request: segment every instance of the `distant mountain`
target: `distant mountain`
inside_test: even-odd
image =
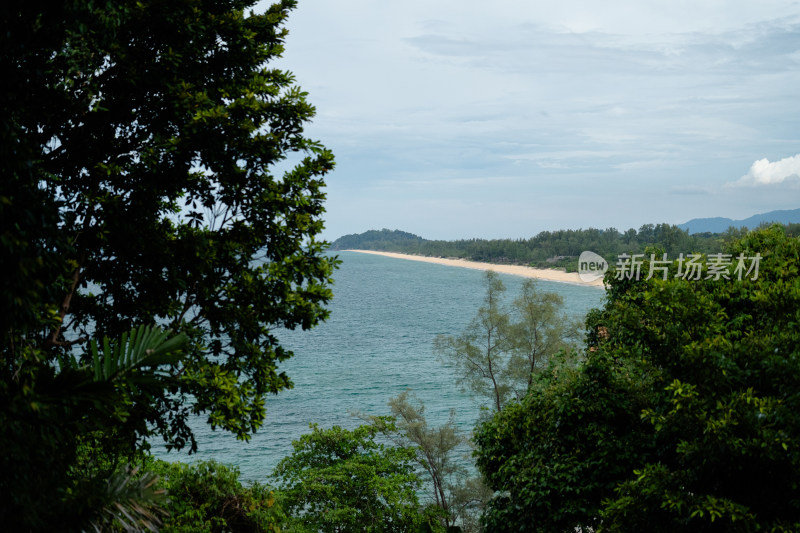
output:
[[[745,227],[749,229],[753,229],[764,223],[771,223],[775,222],[783,224],[796,223],[800,223],[800,209],[792,210],[777,210],[755,215],[743,220],[734,220],[722,217],[704,218],[693,219],[685,223],[677,225],[678,227],[689,232],[690,234],[707,232],[714,233],[720,233],[724,232],[731,226],[738,228]]]

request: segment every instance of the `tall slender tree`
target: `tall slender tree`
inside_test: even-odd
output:
[[[510,400],[522,397],[532,383],[534,374],[552,357],[562,351],[571,352],[575,347],[581,325],[562,314],[563,301],[556,293],[538,292],[534,280],[526,280],[511,307],[507,306],[503,299],[506,288],[497,273],[489,270],[485,276],[486,291],[483,305],[465,330],[458,335],[439,335],[434,341],[434,350],[443,361],[455,368],[458,383],[465,389],[488,398],[494,411],[499,413]]]
[[[456,370],[459,384],[464,388],[490,398],[492,409],[499,411],[508,399],[511,391],[511,385],[503,379],[507,364],[507,356],[511,347],[508,338],[509,316],[503,305],[502,297],[507,289],[498,274],[488,270],[485,275],[486,291],[483,305],[464,332],[456,336],[438,335],[434,341],[434,349],[443,361],[454,366]]]
[[[512,322],[508,328],[507,341],[510,347],[510,356],[506,370],[511,387],[517,400],[522,398],[533,384],[535,374],[544,367],[552,357],[561,352],[570,353],[578,346],[583,326],[580,320],[570,318],[561,313],[564,303],[563,298],[557,293],[540,291],[535,280],[529,279],[524,281],[519,294],[512,304]]]

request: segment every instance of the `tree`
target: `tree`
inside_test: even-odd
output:
[[[164,2],[127,0],[120,2],[67,2],[45,8],[29,2],[7,2],[0,8],[3,79],[0,106],[0,148],[3,179],[0,188],[0,266],[3,272],[0,323],[0,422],[26,459],[14,466],[21,476],[3,485],[3,501],[20,501],[45,484],[52,499],[62,499],[60,478],[71,462],[70,453],[51,453],[60,443],[73,441],[80,425],[44,428],[63,407],[83,400],[67,397],[77,391],[61,386],[68,375],[62,362],[76,355],[82,368],[90,363],[89,339],[115,338],[141,324],[161,324],[191,339],[183,359],[161,368],[169,373],[166,387],[118,389],[126,423],[94,428],[103,445],[131,455],[159,434],[170,448],[197,447],[186,420],[193,414],[205,414],[210,424],[246,438],[264,423],[266,395],[292,386],[289,378],[276,367],[293,354],[280,346],[274,331],[279,328],[310,328],[327,316],[330,277],[337,261],[323,253],[326,245],[316,239],[322,228],[324,175],[334,167],[331,152],[303,135],[303,126],[315,113],[290,73],[269,66],[283,52],[284,23],[295,1],[282,0],[259,14],[244,12],[254,2],[247,0]],[[25,512],[49,515],[44,508],[27,506]],[[47,498],[32,495],[40,506]]]
[[[564,304],[563,299],[558,293],[539,292],[535,279],[527,279],[523,283],[519,296],[513,302],[513,312],[518,321],[511,323],[506,334],[510,348],[510,357],[508,361],[507,371],[515,398],[522,398],[532,385],[536,373],[545,366],[549,359],[561,352],[571,352],[577,344],[583,324],[559,314]]]
[[[173,463],[151,460],[147,465],[150,470],[158,475],[158,485],[167,492],[169,499],[166,509],[168,516],[160,530],[165,533],[193,532],[206,531],[223,531],[235,533],[279,533],[288,520],[277,501],[276,493],[258,482],[245,486],[240,482],[238,469],[212,461],[206,461],[193,464]]]
[[[441,512],[435,513],[439,518],[439,522],[445,531],[473,531],[477,529],[477,517],[489,495],[479,477],[470,476],[466,465],[458,460],[458,456],[469,449],[470,437],[459,429],[455,422],[455,412],[451,411],[448,423],[438,427],[429,427],[425,414],[425,407],[419,399],[408,391],[389,399],[392,417],[380,417],[357,414],[360,418],[368,421],[397,446],[412,451],[415,460],[424,473],[423,481],[427,481],[430,500]]]
[[[12,158],[14,181],[26,193],[42,195],[42,210],[19,204],[20,197],[3,193],[3,203],[15,214],[58,216],[51,229],[58,237],[42,236],[51,269],[31,281],[19,264],[11,263],[12,284],[56,285],[56,292],[9,303],[11,315],[19,308],[58,309],[50,324],[4,324],[6,358],[19,358],[19,347],[8,336],[24,337],[33,345],[52,354],[63,353],[95,334],[117,335],[138,323],[161,322],[190,336],[197,344],[181,371],[180,394],[161,398],[165,408],[151,420],[171,446],[194,445],[184,419],[191,412],[209,412],[209,421],[244,437],[261,425],[265,412],[263,397],[292,385],[288,377],[275,371],[276,364],[289,356],[271,331],[277,326],[309,328],[327,315],[324,305],[332,295],[327,286],[335,261],[321,254],[325,246],[314,238],[322,228],[323,175],[333,167],[331,153],[302,135],[303,124],[315,114],[289,73],[265,66],[283,52],[284,22],[295,1],[282,1],[260,15],[244,13],[247,1],[208,2],[197,0],[177,4],[126,2],[110,4],[74,3],[44,14],[31,7],[15,4],[4,11],[6,48],[17,85],[13,92],[17,105],[4,116],[4,132],[24,148]],[[308,154],[278,178],[271,167],[294,153]],[[41,45],[25,34],[17,44],[14,39],[27,31],[44,38]],[[32,230],[24,223],[11,225],[22,236]]]
[[[455,367],[459,385],[480,395],[489,397],[494,411],[498,412],[512,399],[523,395],[532,382],[533,375],[548,359],[563,350],[571,349],[570,340],[577,337],[576,326],[559,312],[564,300],[554,293],[538,293],[534,280],[525,280],[519,296],[513,303],[512,310],[506,308],[502,298],[506,288],[498,274],[487,270],[485,303],[463,333],[457,336],[438,335],[434,342],[434,349],[441,359]]]
[[[503,492],[489,504],[485,518],[487,526],[500,524],[507,530],[565,531],[580,527],[613,531],[788,531],[800,528],[800,453],[795,443],[800,440],[799,390],[800,302],[800,239],[787,237],[780,225],[747,234],[728,250],[730,262],[724,277],[692,280],[676,277],[679,264],[672,264],[670,279],[616,279],[609,273],[607,305],[589,316],[586,359],[580,366],[544,373],[520,404],[509,407],[482,426],[476,435],[478,466],[494,490]],[[736,272],[740,256],[749,267],[760,257],[757,279],[748,274],[739,280]],[[707,267],[726,257],[709,258]]]
[[[304,526],[323,532],[397,532],[416,531],[424,519],[419,511],[416,492],[419,486],[419,479],[413,468],[414,451],[404,448],[384,445],[376,441],[378,430],[374,425],[363,425],[351,431],[335,426],[329,429],[322,429],[312,424],[312,432],[293,442],[294,451],[277,465],[273,474],[282,484],[283,505],[288,512],[293,514]],[[386,417],[382,422],[390,426],[392,421]]]
[[[510,348],[506,336],[509,320],[508,313],[502,309],[502,296],[506,289],[498,274],[488,270],[485,275],[486,283],[486,293],[483,306],[464,332],[457,337],[441,335],[437,336],[434,342],[434,349],[444,361],[453,364],[458,375],[458,382],[462,387],[491,398],[492,405],[498,412],[507,400],[511,390],[510,385],[502,379],[505,368],[505,356]]]
[[[552,359],[545,370],[537,374],[529,392],[520,402],[512,402],[498,414],[478,426],[475,433],[476,465],[495,495],[489,502],[483,517],[484,526],[490,531],[546,532],[595,531],[600,527],[599,513],[602,501],[612,496],[615,483],[632,472],[632,464],[652,451],[652,443],[647,434],[636,431],[642,424],[640,414],[644,407],[642,390],[650,384],[647,375],[631,364],[619,366],[614,359],[591,356],[577,369],[571,361]]]

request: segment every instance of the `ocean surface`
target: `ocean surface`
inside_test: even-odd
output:
[[[293,389],[268,397],[266,422],[249,442],[238,441],[225,431],[214,431],[200,418],[193,423],[199,446],[199,453],[167,452],[156,442],[153,446],[154,454],[163,459],[187,461],[212,459],[239,467],[243,480],[266,482],[276,464],[292,452],[291,441],[310,431],[309,423],[317,423],[321,427],[340,426],[352,429],[363,422],[349,413],[356,411],[372,415],[389,415],[388,399],[410,388],[424,403],[429,425],[446,423],[451,409],[456,409],[456,423],[467,432],[472,429],[480,411],[480,401],[457,388],[452,371],[438,360],[433,351],[433,340],[439,334],[456,335],[463,331],[482,304],[485,288],[483,271],[349,252],[338,252],[342,264],[334,275],[333,298],[329,320],[309,331],[282,331],[278,338],[296,355],[280,367],[294,382]],[[581,318],[589,309],[602,306],[604,289],[538,280],[540,290],[560,293],[565,302],[564,313]],[[524,278],[501,274],[509,303],[516,295]]]

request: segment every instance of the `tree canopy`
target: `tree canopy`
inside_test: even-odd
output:
[[[125,423],[101,433],[119,451],[140,448],[147,436],[160,435],[169,447],[197,446],[186,419],[193,414],[204,414],[210,423],[245,439],[265,422],[265,396],[292,386],[277,365],[293,355],[281,346],[274,332],[280,328],[310,328],[327,316],[331,276],[338,261],[324,253],[327,244],[316,239],[323,226],[324,177],[334,166],[332,154],[302,131],[315,112],[291,74],[272,65],[283,52],[286,18],[297,2],[282,0],[256,14],[251,0],[125,1],[117,2],[76,1],[44,6],[29,2],[8,1],[0,8],[3,79],[0,106],[0,162],[3,178],[0,193],[0,256],[2,276],[0,421],[18,449],[38,447],[40,453],[4,465],[18,469],[17,481],[36,485],[34,470],[65,479],[70,454],[55,453],[76,428],[43,429],[63,412],[66,389],[54,390],[53,377],[65,372],[64,361],[74,357],[82,368],[91,363],[90,338],[117,337],[137,326],[157,323],[190,339],[182,358],[161,364],[162,388],[127,387],[124,394]]]
[[[797,481],[800,470],[800,351],[800,238],[787,237],[780,225],[750,233],[729,246],[730,257],[761,257],[757,276],[693,280],[674,278],[678,265],[673,263],[669,279],[615,279],[613,272],[607,275],[607,301],[603,309],[589,315],[586,361],[577,367],[555,365],[538,376],[528,395],[520,402],[511,404],[480,428],[477,434],[477,464],[493,489],[503,492],[489,504],[485,525],[509,531],[570,531],[576,528],[619,531],[792,531],[800,528],[800,494]]]
[[[282,481],[285,509],[294,513],[303,525],[316,531],[329,532],[399,532],[414,531],[423,524],[424,517],[420,512],[417,496],[420,481],[413,467],[415,453],[412,449],[382,444],[376,438],[380,431],[376,425],[361,425],[352,431],[336,426],[326,430],[312,424],[312,432],[293,442],[294,452],[279,463],[274,475]],[[393,419],[384,417],[384,426],[393,424]]]
[[[168,514],[158,531],[165,533],[205,532],[223,531],[233,533],[278,533],[285,531],[288,518],[279,505],[274,491],[257,482],[245,485],[240,481],[238,469],[212,461],[205,461],[193,464],[171,463],[155,460],[147,464],[148,469],[158,475],[158,486],[165,490],[169,498],[164,509]]]

